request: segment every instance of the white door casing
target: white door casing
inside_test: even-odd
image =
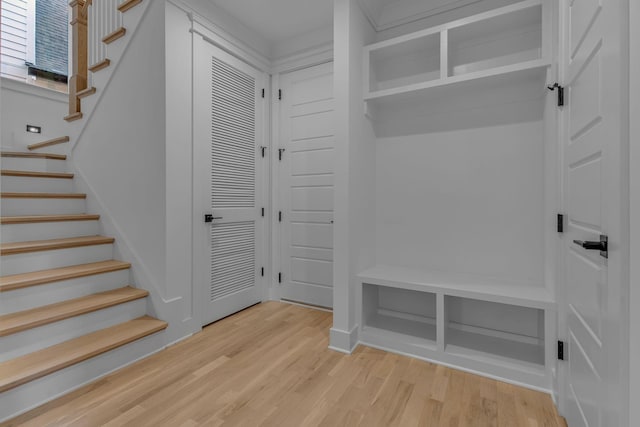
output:
[[[276,216],[275,223],[279,226],[281,287],[279,295],[283,299],[324,307],[332,307],[333,299],[333,201],[335,137],[334,132],[333,64],[327,63],[281,75],[280,80],[282,98],[279,102],[280,119],[278,148],[285,151],[275,153],[276,166],[279,172],[278,183],[279,193],[278,210],[282,212],[281,221]]]
[[[264,297],[261,270],[263,265],[265,233],[261,209],[266,191],[263,163],[260,159],[260,147],[263,143],[263,100],[261,96],[264,78],[260,71],[202,39],[196,36],[194,56],[194,261],[195,305],[203,325],[207,324],[262,301]],[[205,222],[205,215],[210,215],[209,222]]]
[[[623,121],[622,101],[624,89],[622,39],[622,2],[603,0],[566,0],[562,2],[564,21],[564,55],[561,59],[566,82],[566,103],[561,113],[564,130],[562,145],[564,161],[564,177],[563,205],[568,218],[563,240],[564,282],[561,287],[560,315],[566,325],[563,336],[567,343],[565,362],[560,364],[560,373],[563,386],[561,410],[571,426],[611,427],[620,426],[624,399],[622,387],[623,366],[621,327],[624,320],[623,308],[625,248],[624,213]],[[599,250],[589,250],[574,241],[599,241],[602,234],[608,236],[608,258],[602,257]]]

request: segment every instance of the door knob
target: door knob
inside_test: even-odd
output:
[[[204,219],[205,223],[210,223],[214,220],[220,220],[224,218],[222,217],[215,217],[211,214],[205,214]]]
[[[608,258],[608,237],[602,234],[599,241],[591,241],[573,240],[573,244],[574,243],[578,245],[587,250],[599,250],[601,255],[606,258]]]

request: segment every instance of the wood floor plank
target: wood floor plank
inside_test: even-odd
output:
[[[53,424],[61,426],[82,425],[155,426],[332,426],[341,425],[371,427],[382,426],[425,426],[442,427],[501,426],[516,427],[533,425],[555,427],[561,426],[550,396],[430,363],[361,346],[350,356],[328,350],[328,331],[332,324],[331,313],[275,302],[268,301],[208,326],[200,333],[140,362],[125,368],[99,381],[23,415],[0,426]]]

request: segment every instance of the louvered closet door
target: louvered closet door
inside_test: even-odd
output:
[[[201,256],[203,265],[198,267],[209,274],[201,274],[201,301],[203,305],[203,325],[212,322],[261,301],[262,293],[259,285],[262,236],[261,216],[258,208],[262,195],[258,156],[261,133],[260,107],[261,75],[258,71],[202,40],[200,47],[196,84],[196,123],[194,151],[196,155],[194,163],[202,165],[200,169],[196,168],[196,180],[202,188],[200,196],[207,202],[202,205],[201,217],[207,237],[205,253],[207,257]],[[205,221],[205,214],[211,215],[210,222]]]

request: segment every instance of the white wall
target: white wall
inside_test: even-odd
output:
[[[374,182],[375,147],[372,127],[364,115],[364,104],[362,100],[362,46],[373,42],[374,31],[357,4],[357,0],[334,0],[334,97],[336,104],[336,143],[334,233],[334,322],[330,337],[331,347],[349,352],[356,343],[355,295],[357,283],[356,274],[375,263],[375,245],[373,209],[375,205]]]
[[[630,94],[630,184],[630,208],[631,227],[630,240],[631,244],[630,261],[630,296],[629,300],[630,314],[630,350],[629,359],[630,363],[629,420],[629,426],[635,426],[640,425],[640,374],[640,218],[640,79],[640,2],[633,0],[629,0],[630,12],[629,16],[630,22],[630,75],[631,79]]]
[[[543,228],[544,198],[544,122],[533,122],[405,136],[377,139],[376,188],[376,205],[377,263],[457,273],[465,273],[535,283],[544,287]]]
[[[232,34],[235,42],[239,41],[242,45],[240,47],[250,52],[255,53],[263,57],[269,57],[271,54],[271,44],[250,28],[247,27],[232,16],[208,0],[170,0],[180,6],[196,13],[207,19],[212,27],[218,27],[209,29],[213,30],[220,29],[227,34]]]
[[[0,106],[2,113],[2,119],[0,135],[0,145],[4,148],[9,148],[15,150],[25,150],[27,145],[66,135],[66,124],[62,119],[67,114],[68,106],[68,98],[66,94],[8,79],[2,78],[0,93]],[[42,134],[26,133],[26,124],[42,126]]]
[[[192,141],[192,35],[189,31],[191,22],[185,13],[170,3],[166,3],[165,16],[166,110],[166,178],[166,267],[167,293],[168,298],[183,297],[183,318],[187,319],[193,317],[192,294],[193,290],[192,273],[192,209],[193,203],[192,188],[193,184]]]
[[[139,263],[134,264],[133,274],[144,272],[151,283],[146,284],[136,280],[138,286],[152,286],[161,297],[167,294],[165,272],[166,248],[165,115],[164,2],[153,2],[149,6],[146,14],[120,62],[115,67],[112,79],[96,105],[94,112],[73,150],[72,160],[81,180],[90,190],[91,197],[97,200],[104,210],[105,219],[121,232],[121,242],[136,256]]]

